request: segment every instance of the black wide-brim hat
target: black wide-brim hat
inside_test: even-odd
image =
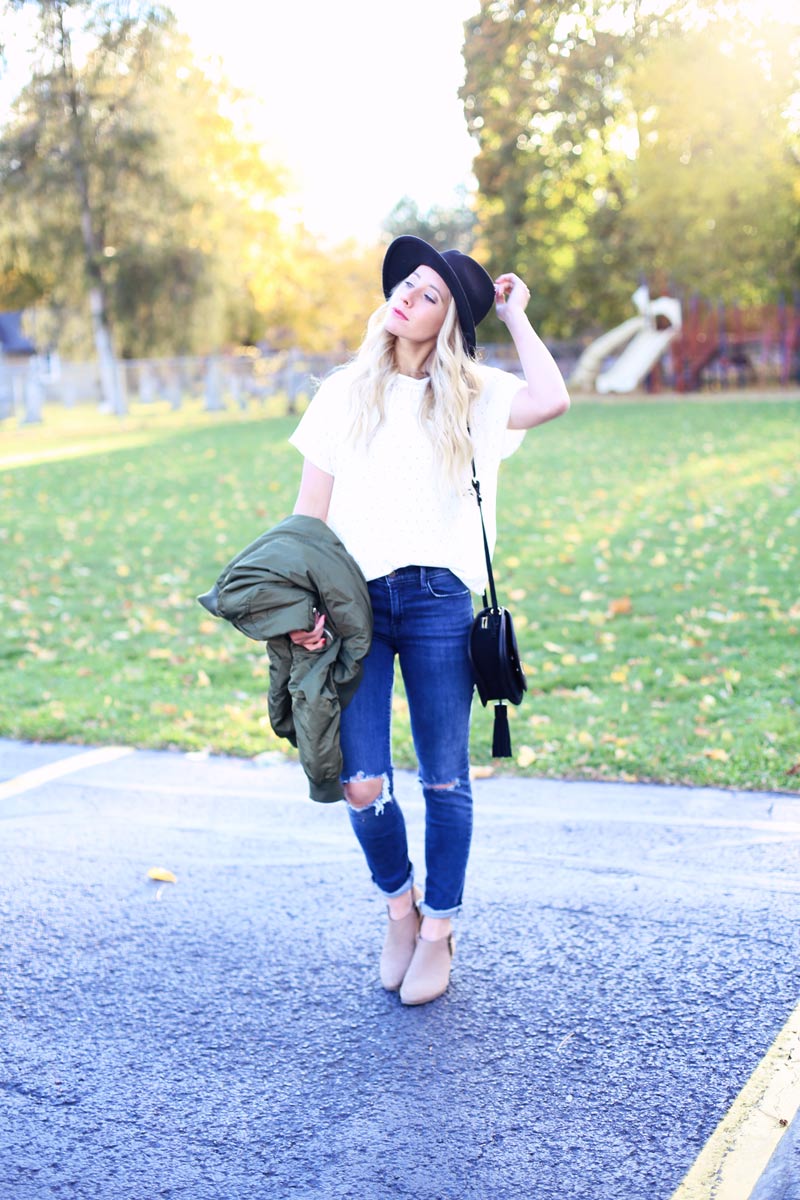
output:
[[[455,301],[459,321],[465,344],[470,355],[474,357],[476,349],[476,328],[492,308],[495,295],[494,283],[485,269],[473,259],[457,250],[446,250],[441,253],[424,240],[412,235],[404,235],[397,238],[389,245],[383,262],[382,279],[384,295],[388,299],[395,287],[422,265],[428,266],[437,272],[448,286]]]

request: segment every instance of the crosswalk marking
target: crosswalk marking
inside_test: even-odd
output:
[[[0,801],[33,789],[62,776],[90,767],[113,761],[131,753],[131,748],[119,746],[105,746],[66,757],[49,764],[30,770],[0,784]]]

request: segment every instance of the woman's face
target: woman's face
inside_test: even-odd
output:
[[[433,269],[425,265],[421,265],[398,285],[391,296],[389,311],[385,320],[385,329],[396,336],[416,343],[435,342],[445,318],[451,298],[451,293],[441,276]]]

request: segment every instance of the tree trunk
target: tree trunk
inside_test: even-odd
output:
[[[94,286],[90,288],[89,297],[92,325],[99,370],[101,393],[101,406],[103,410],[121,415],[125,412],[126,406],[120,383],[110,330],[105,319],[104,299],[101,287]]]
[[[70,35],[64,25],[63,11],[58,9],[58,22],[60,67],[65,87],[65,98],[68,104],[72,128],[73,158],[72,164],[79,198],[81,231],[84,253],[84,266],[88,284],[91,320],[98,361],[101,392],[101,407],[106,411],[118,414],[124,413],[126,407],[118,373],[111,331],[107,316],[106,296],[101,264],[101,248],[95,231],[83,134],[83,114],[72,60]]]

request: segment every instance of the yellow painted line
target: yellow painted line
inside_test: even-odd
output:
[[[0,801],[36,788],[53,780],[86,768],[116,760],[132,752],[130,747],[108,746],[69,756],[46,765],[26,772],[0,784]]]
[[[785,1132],[800,1107],[800,1005],[799,1003],[773,1044],[709,1139],[692,1167],[673,1195],[672,1200],[748,1200]]]

